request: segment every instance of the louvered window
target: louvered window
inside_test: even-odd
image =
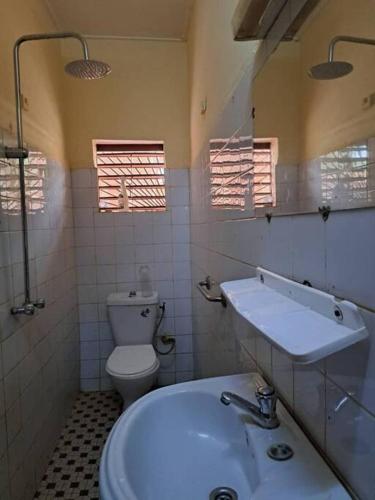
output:
[[[130,212],[153,211],[162,211],[166,209],[165,188],[165,167],[164,144],[159,142],[151,143],[120,143],[98,142],[95,146],[95,160],[98,178],[98,186],[99,208],[101,212],[121,211]]]
[[[239,137],[226,144],[223,140],[212,140],[210,146],[211,205],[215,208],[237,210],[245,210],[250,207],[259,208],[274,206],[276,201],[275,184],[275,177],[274,173],[277,153],[277,139],[252,139]]]
[[[253,139],[253,204],[255,208],[275,206],[275,193],[274,164],[272,142],[270,141],[259,139]]]

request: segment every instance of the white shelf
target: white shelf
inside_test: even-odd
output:
[[[357,306],[349,301],[340,300],[331,295],[284,278],[261,268],[257,268],[256,278],[252,278],[222,283],[220,287],[224,295],[238,313],[246,319],[258,332],[266,337],[268,341],[290,356],[295,362],[305,364],[315,362],[358,342],[366,338],[368,333]]]

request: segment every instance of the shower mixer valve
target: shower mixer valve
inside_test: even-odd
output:
[[[45,300],[43,299],[37,299],[34,303],[30,302],[26,303],[22,306],[16,306],[11,308],[11,314],[14,315],[24,314],[30,316],[34,314],[36,309],[41,309],[45,308]]]

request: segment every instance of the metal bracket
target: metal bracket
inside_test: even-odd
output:
[[[227,307],[227,303],[226,299],[223,294],[217,295],[212,295],[208,292],[211,290],[212,286],[216,284],[216,282],[209,277],[211,276],[207,276],[205,280],[198,283],[197,287],[198,289],[204,297],[205,299],[211,302],[219,302],[221,303],[223,307]]]
[[[331,208],[328,204],[327,206],[318,207],[318,210],[321,215],[324,222],[325,222],[328,220],[331,210]]]
[[[28,157],[29,153],[29,151],[25,148],[15,147],[11,147],[5,146],[1,152],[4,158],[9,159],[24,159]]]
[[[11,308],[11,314],[13,315],[17,315],[24,314],[28,316],[30,316],[34,315],[36,309],[41,309],[45,308],[45,300],[43,299],[37,299],[34,303],[30,302],[26,303],[22,306],[15,306]]]
[[[272,216],[273,214],[269,212],[270,213],[266,213],[265,216],[267,220],[268,223],[271,223]]]

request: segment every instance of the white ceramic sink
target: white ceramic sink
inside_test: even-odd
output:
[[[349,495],[289,415],[279,401],[278,414],[281,424],[279,428],[267,431],[255,425],[247,414],[231,405],[227,407],[220,402],[221,391],[232,391],[256,403],[254,395],[256,384],[264,383],[257,374],[246,374],[195,381],[160,389],[145,396],[132,405],[120,418],[111,432],[102,455],[100,470],[100,486],[101,500],[209,500],[211,491],[220,486],[230,487],[237,492],[239,500],[269,500],[273,499],[292,500],[310,499],[319,500],[342,500],[351,499]],[[268,457],[267,450],[271,444],[285,442],[293,448],[294,456],[287,461],[277,462]]]

